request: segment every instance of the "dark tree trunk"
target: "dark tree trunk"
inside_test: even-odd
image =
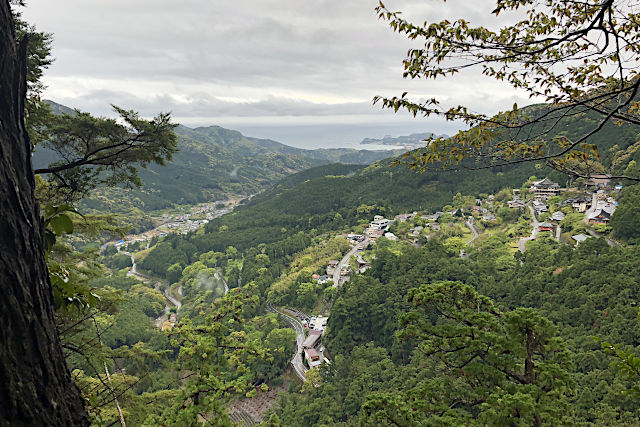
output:
[[[30,145],[24,124],[26,39],[18,49],[8,0],[0,0],[0,259],[0,425],[87,425],[88,421],[79,390],[72,381],[66,365],[54,320],[52,291],[44,256],[43,227],[34,193],[35,186],[30,157]]]

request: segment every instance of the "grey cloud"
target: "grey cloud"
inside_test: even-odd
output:
[[[452,103],[468,103],[480,109],[505,102],[512,96],[510,87],[488,86],[475,75],[457,81],[403,81],[401,63],[408,48],[419,45],[391,31],[385,23],[378,20],[374,11],[378,0],[215,0],[93,0],[89,2],[66,0],[30,0],[23,14],[41,30],[55,33],[54,63],[44,79],[50,88],[46,95],[96,113],[107,114],[109,102],[138,110],[147,115],[169,110],[179,117],[225,117],[305,116],[336,117],[368,115],[374,120],[385,112],[369,104],[374,95],[395,96],[406,89],[416,96],[440,96]],[[405,11],[407,17],[417,21],[451,19],[447,14],[452,9],[478,23],[488,23],[492,1],[451,0],[446,3],[420,0],[387,0],[386,4],[392,9]],[[219,98],[244,98],[258,101],[239,103],[225,101]],[[348,100],[342,103],[322,104],[323,97]]]

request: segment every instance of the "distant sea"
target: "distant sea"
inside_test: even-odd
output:
[[[333,125],[303,125],[281,126],[270,126],[260,125],[256,126],[236,124],[230,126],[220,125],[242,132],[245,136],[266,139],[271,139],[292,146],[305,149],[328,148],[348,148],[374,150],[388,150],[400,147],[385,145],[359,144],[365,138],[373,138],[380,139],[387,135],[398,136],[421,132],[435,132],[439,134],[439,130],[425,129],[425,124],[417,124],[405,125],[401,124]]]

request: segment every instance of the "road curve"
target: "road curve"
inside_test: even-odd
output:
[[[291,361],[295,371],[298,376],[302,381],[306,381],[306,369],[304,366],[301,355],[303,351],[302,345],[305,339],[305,337],[302,325],[298,320],[277,310],[267,300],[266,308],[268,312],[276,313],[283,317],[288,324],[295,330],[297,338],[297,350]]]
[[[529,205],[528,208],[532,216],[532,224],[533,228],[532,232],[530,236],[525,238],[526,237],[520,238],[518,243],[518,247],[521,253],[524,253],[526,250],[526,242],[535,239],[538,233],[538,222],[533,207]]]
[[[166,299],[170,302],[179,310],[181,307],[181,302],[179,301],[170,294],[169,290],[169,286],[167,285],[165,288],[164,294]]]
[[[470,216],[465,223],[470,230],[471,230],[474,235],[474,237],[467,241],[466,244],[468,245],[474,241],[479,235],[474,225],[472,216]]]

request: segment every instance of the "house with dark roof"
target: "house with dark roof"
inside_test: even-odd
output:
[[[547,178],[542,179],[544,180],[537,181],[532,184],[529,191],[533,193],[535,199],[542,200],[542,199],[546,200],[551,197],[558,195],[560,191],[560,187],[558,183],[553,182]]]
[[[533,207],[536,212],[538,215],[544,212],[548,212],[548,208],[547,204],[539,200],[534,200],[533,203]]]
[[[611,212],[604,208],[597,209],[588,216],[588,224],[608,224],[610,220],[611,216]]]
[[[585,184],[586,188],[597,188],[608,187],[610,183],[611,179],[611,175],[602,173],[600,174],[592,174],[589,178]]]
[[[509,208],[515,208],[524,209],[525,205],[525,203],[520,199],[516,197],[514,197],[514,199],[507,202]]]

